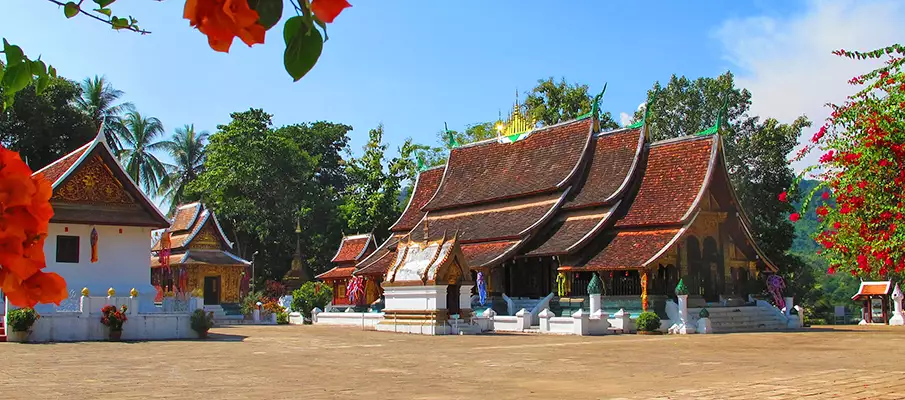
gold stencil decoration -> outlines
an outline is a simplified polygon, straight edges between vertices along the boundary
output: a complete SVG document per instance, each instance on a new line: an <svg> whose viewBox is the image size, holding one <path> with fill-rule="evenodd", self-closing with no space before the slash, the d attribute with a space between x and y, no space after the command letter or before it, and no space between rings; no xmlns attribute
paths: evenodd
<svg viewBox="0 0 905 400"><path fill-rule="evenodd" d="M189 246L190 248L199 249L221 249L221 244L218 238L209 225L207 225L195 236Z"/></svg>
<svg viewBox="0 0 905 400"><path fill-rule="evenodd" d="M55 190L52 200L61 200L79 203L97 203L126 205L135 203L134 199L126 192L122 184L105 164L100 155L96 155L82 164L74 174L60 187Z"/></svg>

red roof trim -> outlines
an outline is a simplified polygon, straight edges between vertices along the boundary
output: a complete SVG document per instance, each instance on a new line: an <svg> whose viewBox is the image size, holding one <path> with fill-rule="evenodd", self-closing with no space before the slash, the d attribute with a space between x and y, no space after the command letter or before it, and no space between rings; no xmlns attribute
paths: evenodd
<svg viewBox="0 0 905 400"><path fill-rule="evenodd" d="M437 166L427 169L419 173L413 186L412 193L404 210L396 221L391 226L390 231L397 232L409 230L416 226L424 216L421 208L429 202L437 192L437 190L442 182L442 177L445 172L445 166ZM443 168L440 179L437 179L436 186L432 187L422 179L427 177L435 171ZM413 203L419 196L420 191L432 190L433 191L424 203L412 209ZM403 221L411 213L422 213L421 217L415 223L410 226L402 225Z"/></svg>
<svg viewBox="0 0 905 400"><path fill-rule="evenodd" d="M711 154L710 159L704 179L698 194L690 207L683 216L681 220L684 222L690 217L692 213L696 211L700 202L706 194L708 190L713 177L716 161L717 161L721 143L720 136L716 135L712 136Z"/></svg>
<svg viewBox="0 0 905 400"><path fill-rule="evenodd" d="M608 204L613 201L613 200L622 196L632 182L638 168L643 151L646 137L643 132L639 134L638 147L637 145L636 154L628 173L620 186L615 193L614 193L608 198L604 200L603 204ZM614 133L619 131L612 131L608 133Z"/></svg>
<svg viewBox="0 0 905 400"><path fill-rule="evenodd" d="M569 174L560 182L556 186L556 188L560 189L573 180L574 177L578 174L586 159L590 148L590 144L595 140L594 123L590 123L588 129L588 136L580 155L577 163L573 167ZM576 122L581 120L575 120Z"/></svg>

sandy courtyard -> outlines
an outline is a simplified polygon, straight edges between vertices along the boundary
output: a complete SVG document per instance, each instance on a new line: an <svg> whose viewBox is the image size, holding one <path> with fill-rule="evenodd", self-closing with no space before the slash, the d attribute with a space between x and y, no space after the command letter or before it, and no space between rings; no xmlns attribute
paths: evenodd
<svg viewBox="0 0 905 400"><path fill-rule="evenodd" d="M315 326L239 326L214 329L209 341L32 344L0 343L0 391L3 399L68 398L130 399L167 398L217 399L518 399L530 398L567 399L655 398L742 399L905 398L905 328L874 327L818 328L805 332L719 335L651 336L629 335L598 337L503 335L432 337Z"/></svg>

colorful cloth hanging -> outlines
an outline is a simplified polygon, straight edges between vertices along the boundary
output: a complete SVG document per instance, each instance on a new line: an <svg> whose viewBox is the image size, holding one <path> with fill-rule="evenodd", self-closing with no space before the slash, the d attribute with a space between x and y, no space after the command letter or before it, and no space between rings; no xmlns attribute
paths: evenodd
<svg viewBox="0 0 905 400"><path fill-rule="evenodd" d="M477 272L477 282L478 290L480 305L483 306L486 304L487 290L486 283L484 277L483 272Z"/></svg>
<svg viewBox="0 0 905 400"><path fill-rule="evenodd" d="M361 301L365 299L363 298L364 290L364 279L360 276L356 276L349 280L347 287L347 291L346 296L349 300L351 304L357 304Z"/></svg>
<svg viewBox="0 0 905 400"><path fill-rule="evenodd" d="M560 297L565 297L568 293L568 279L564 273L560 272L557 276L556 280L557 286L557 295Z"/></svg>
<svg viewBox="0 0 905 400"><path fill-rule="evenodd" d="M98 260L98 234L95 228L93 227L90 235L91 255L91 260L90 258L91 263L96 263Z"/></svg>
<svg viewBox="0 0 905 400"><path fill-rule="evenodd" d="M777 275L770 275L767 279L767 288L769 292L774 298L774 303L777 308L781 309L785 307L784 297L783 299L782 291L785 287L785 283L781 276Z"/></svg>
<svg viewBox="0 0 905 400"><path fill-rule="evenodd" d="M170 232L166 231L162 233L160 241L161 245L161 249L158 254L158 260L161 266L165 269L169 267L169 262L171 247Z"/></svg>
<svg viewBox="0 0 905 400"><path fill-rule="evenodd" d="M640 280L641 288L641 293L642 307L643 311L648 311L648 289L647 285L648 281L648 276L646 271L642 271Z"/></svg>

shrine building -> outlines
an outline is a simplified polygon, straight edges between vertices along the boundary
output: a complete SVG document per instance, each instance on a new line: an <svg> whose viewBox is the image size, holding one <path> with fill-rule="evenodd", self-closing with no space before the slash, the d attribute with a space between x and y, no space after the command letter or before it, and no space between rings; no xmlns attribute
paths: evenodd
<svg viewBox="0 0 905 400"><path fill-rule="evenodd" d="M482 272L486 283L489 306L503 316L521 308L531 309L546 297L552 312L562 315L587 307L587 287L594 273L602 278L605 311L612 313L622 308L634 315L649 306L661 314L681 277L690 292L689 304L744 304L750 279L778 270L755 244L749 221L739 203L727 172L723 141L716 128L694 135L661 141L651 141L645 122L614 131L601 131L596 117L586 117L536 129L516 108L499 137L453 148L445 165L420 171L408 206L390 230L392 234L369 256L344 266L343 275L366 276L372 280L385 280L387 270L402 261L395 259L399 243L436 242L455 234L475 282L475 273ZM335 269L321 276L331 276L340 272Z"/></svg>
<svg viewBox="0 0 905 400"><path fill-rule="evenodd" d="M378 281L372 280L365 284L367 295L362 297L358 304L353 304L349 300L347 294L347 286L359 262L373 253L377 247L376 242L371 233L348 236L344 236L336 253L331 260L335 267L315 277L331 287L333 296L332 304L334 308L339 309L357 305L363 306L368 305L377 300L380 296ZM386 268L379 272L382 277L386 272Z"/></svg>
<svg viewBox="0 0 905 400"><path fill-rule="evenodd" d="M222 229L213 211L200 202L177 206L170 226L153 245L150 259L151 271L151 282L159 293L158 298L166 292L189 293L201 288L205 306L220 305L226 307L237 305L240 301L240 286L250 262L239 257L232 253L233 244ZM170 250L168 260L164 259L161 254L165 250Z"/></svg>
<svg viewBox="0 0 905 400"><path fill-rule="evenodd" d="M154 291L148 279L148 259L144 256L151 248L151 230L169 227L167 219L141 191L119 164L100 133L97 138L36 172L35 175L42 175L52 183L53 193L50 202L55 213L51 218L44 250L46 258L47 272L56 272L65 279L71 299L77 299L84 288L96 296L106 296L109 289L126 296L135 288L142 302L148 305L153 301ZM38 310L52 309L52 305L37 305Z"/></svg>

